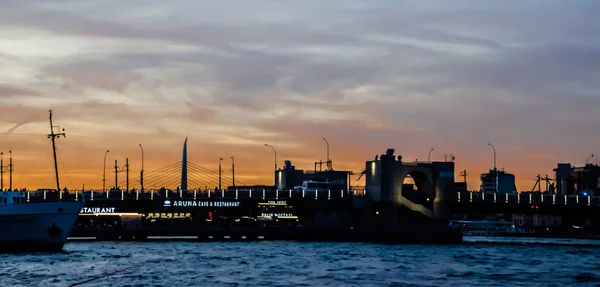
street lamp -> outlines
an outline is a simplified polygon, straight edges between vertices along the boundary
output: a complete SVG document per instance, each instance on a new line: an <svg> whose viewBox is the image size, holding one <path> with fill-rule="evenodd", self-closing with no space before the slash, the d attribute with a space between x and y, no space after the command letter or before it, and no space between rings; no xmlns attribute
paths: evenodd
<svg viewBox="0 0 600 287"><path fill-rule="evenodd" d="M491 146L493 149L494 159L494 163L495 181L495 190L497 194L498 192L498 173L496 163L496 151L495 146L490 143L487 143L487 145Z"/></svg>
<svg viewBox="0 0 600 287"><path fill-rule="evenodd" d="M233 156L231 156L232 164L232 185L235 189L236 184L235 179L235 161Z"/></svg>
<svg viewBox="0 0 600 287"><path fill-rule="evenodd" d="M264 144L265 147L268 147L272 149L274 153L274 169L275 169L274 173L275 178L274 179L274 184L277 185L277 179L276 175L277 171L277 154L276 149L272 146L268 144Z"/></svg>
<svg viewBox="0 0 600 287"><path fill-rule="evenodd" d="M432 148L431 148L428 154L428 162L431 162L431 160L430 157L431 159L431 154L434 149Z"/></svg>
<svg viewBox="0 0 600 287"><path fill-rule="evenodd" d="M594 158L594 156L596 155L592 154L587 158L585 165L587 166L587 165L590 160L590 159Z"/></svg>
<svg viewBox="0 0 600 287"><path fill-rule="evenodd" d="M331 165L329 153L329 144L328 140L324 137L322 139L326 142L327 150L327 169L328 171L331 170L331 166L329 165Z"/></svg>
<svg viewBox="0 0 600 287"><path fill-rule="evenodd" d="M268 144L264 144L264 146L271 148L274 152L274 165L276 171L277 169L277 154L276 149L272 146Z"/></svg>
<svg viewBox="0 0 600 287"><path fill-rule="evenodd" d="M143 179L144 169L144 150L142 144L139 144L139 146L141 149L142 161L142 165L140 173L140 182L142 194L144 191L144 183Z"/></svg>
<svg viewBox="0 0 600 287"><path fill-rule="evenodd" d="M3 160L3 152L0 152L0 191L4 191L3 180L4 169Z"/></svg>
<svg viewBox="0 0 600 287"><path fill-rule="evenodd" d="M9 190L13 191L12 186L12 177L13 167L12 154L12 150L9 150L9 157L10 155L9 162Z"/></svg>
<svg viewBox="0 0 600 287"><path fill-rule="evenodd" d="M106 192L105 185L106 179L105 174L106 176L106 159L107 155L109 152L109 150L106 150L104 157L104 161L103 174L103 191Z"/></svg>

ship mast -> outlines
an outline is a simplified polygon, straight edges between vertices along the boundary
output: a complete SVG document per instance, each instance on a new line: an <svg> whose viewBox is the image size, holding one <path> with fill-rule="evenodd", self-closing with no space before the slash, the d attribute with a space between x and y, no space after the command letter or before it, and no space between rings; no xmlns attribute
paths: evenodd
<svg viewBox="0 0 600 287"><path fill-rule="evenodd" d="M51 134L48 134L48 138L50 138L52 142L53 155L54 161L54 167L55 171L56 183L57 191L60 192L60 188L58 170L57 158L56 153L55 140L56 138L60 138L60 136L66 137L66 135L64 132L64 128L62 129L62 133L59 126L53 126L52 121L52 110L49 110L49 118L51 130ZM58 129L59 133L55 133L55 128Z"/></svg>

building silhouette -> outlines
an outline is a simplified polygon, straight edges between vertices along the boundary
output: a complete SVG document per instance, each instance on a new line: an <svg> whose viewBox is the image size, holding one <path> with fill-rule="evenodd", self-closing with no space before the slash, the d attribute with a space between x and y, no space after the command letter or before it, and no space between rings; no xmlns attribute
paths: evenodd
<svg viewBox="0 0 600 287"><path fill-rule="evenodd" d="M517 189L515 181L515 177L513 174L503 171L505 170L490 169L488 173L481 174L480 178L481 182L480 191L484 193L495 193L496 191L501 194L517 194ZM498 187L496 190L496 176L498 176Z"/></svg>

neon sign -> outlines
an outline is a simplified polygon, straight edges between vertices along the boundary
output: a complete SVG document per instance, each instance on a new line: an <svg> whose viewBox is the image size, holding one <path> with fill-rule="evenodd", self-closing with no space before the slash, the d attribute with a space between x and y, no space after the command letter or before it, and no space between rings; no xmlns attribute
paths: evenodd
<svg viewBox="0 0 600 287"><path fill-rule="evenodd" d="M266 217L290 217L295 216L291 213L261 213L261 216Z"/></svg>
<svg viewBox="0 0 600 287"><path fill-rule="evenodd" d="M265 206L272 206L279 205L279 206L283 205L287 205L287 202L285 201L274 201L270 200L266 202L262 202L258 203L258 205Z"/></svg>
<svg viewBox="0 0 600 287"><path fill-rule="evenodd" d="M80 214L90 214L109 213L115 213L115 207L84 207L80 210Z"/></svg>
<svg viewBox="0 0 600 287"><path fill-rule="evenodd" d="M163 205L166 207L240 207L240 202L222 201L186 201L176 200L172 201L166 199Z"/></svg>

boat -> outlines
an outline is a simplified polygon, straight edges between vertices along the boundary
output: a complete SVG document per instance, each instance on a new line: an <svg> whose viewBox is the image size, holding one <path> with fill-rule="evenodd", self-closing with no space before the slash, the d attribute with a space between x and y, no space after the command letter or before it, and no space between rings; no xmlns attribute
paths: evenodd
<svg viewBox="0 0 600 287"><path fill-rule="evenodd" d="M47 251L52 252L61 251L74 224L84 204L84 201L28 202L25 191L0 191L0 252L42 252ZM56 126L52 126L52 111L50 111L50 119L51 133L47 136L52 139L57 189L60 193L54 138L65 136L64 132L54 133Z"/></svg>
<svg viewBox="0 0 600 287"><path fill-rule="evenodd" d="M82 201L76 202L68 202L64 201L31 203L26 202L25 192L0 192L0 252L42 252L46 251L53 252L61 251L66 240L84 204Z"/></svg>
<svg viewBox="0 0 600 287"><path fill-rule="evenodd" d="M511 222L501 221L479 220L451 220L449 226L454 229L457 229L461 231L462 235L467 236L515 236L528 233L526 231L515 227L515 225Z"/></svg>

